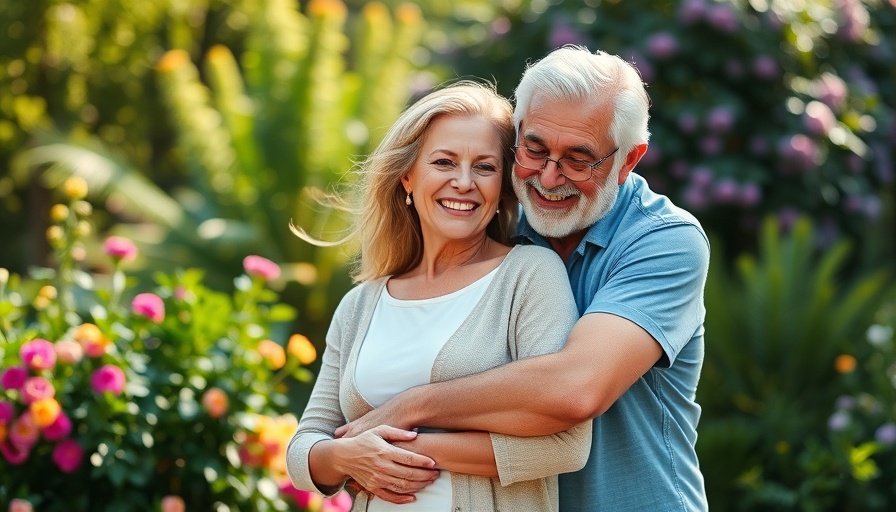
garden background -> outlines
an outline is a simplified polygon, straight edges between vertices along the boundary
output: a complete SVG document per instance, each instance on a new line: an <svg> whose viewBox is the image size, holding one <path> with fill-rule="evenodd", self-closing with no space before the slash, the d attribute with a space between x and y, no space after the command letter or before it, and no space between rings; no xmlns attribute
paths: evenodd
<svg viewBox="0 0 896 512"><path fill-rule="evenodd" d="M337 238L347 219L316 201L352 181L351 163L372 148L403 106L439 83L458 78L485 77L509 97L526 63L563 44L574 43L615 53L637 64L652 97L651 146L636 171L699 218L714 242L707 289L706 359L698 396L703 409L697 445L713 510L891 510L896 502L896 295L893 278L896 267L896 0L696 0L668 1L430 0L411 3L322 0L38 0L0 2L0 365L0 509L34 506L36 510L323 510L340 510L346 503L286 492L279 460L311 385L330 315L347 288L351 247L317 248L297 240L288 229L290 221L323 238Z"/></svg>

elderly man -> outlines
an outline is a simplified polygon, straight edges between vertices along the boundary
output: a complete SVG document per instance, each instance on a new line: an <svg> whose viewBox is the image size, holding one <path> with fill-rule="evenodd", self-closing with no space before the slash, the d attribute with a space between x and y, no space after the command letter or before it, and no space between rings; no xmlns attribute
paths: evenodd
<svg viewBox="0 0 896 512"><path fill-rule="evenodd" d="M564 261L581 316L561 352L518 361L473 376L411 389L366 416L344 427L337 434L352 435L382 423L408 429L421 426L496 432L522 436L553 434L594 417L592 450L587 466L581 471L560 476L561 511L690 511L707 509L703 480L694 448L700 411L695 394L704 355L703 294L709 259L709 241L695 218L652 190L633 170L648 148L648 97L637 70L616 56L565 46L527 68L516 90L514 121L517 127L513 181L524 213L517 231L521 242L553 248ZM531 320L550 323L550 317Z"/></svg>

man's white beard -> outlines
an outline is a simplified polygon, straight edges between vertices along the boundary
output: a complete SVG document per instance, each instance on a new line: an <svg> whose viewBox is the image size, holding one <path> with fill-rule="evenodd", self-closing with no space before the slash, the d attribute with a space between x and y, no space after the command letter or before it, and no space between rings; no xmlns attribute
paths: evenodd
<svg viewBox="0 0 896 512"><path fill-rule="evenodd" d="M601 219L612 209L619 192L618 177L619 169L614 169L599 189L596 196L590 199L586 197L573 185L568 181L563 185L550 190L544 189L540 183L538 174L534 174L523 180L518 179L514 174L512 178L514 190L524 211L528 222L536 232L547 238L561 238L587 229ZM528 190L530 186L542 194L558 194L564 196L577 195L580 199L571 210L550 210L539 208L532 199Z"/></svg>

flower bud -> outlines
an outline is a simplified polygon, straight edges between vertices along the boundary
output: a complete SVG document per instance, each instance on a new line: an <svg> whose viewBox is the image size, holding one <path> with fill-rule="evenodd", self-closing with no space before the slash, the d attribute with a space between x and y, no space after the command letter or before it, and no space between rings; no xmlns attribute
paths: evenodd
<svg viewBox="0 0 896 512"><path fill-rule="evenodd" d="M38 296L43 297L49 300L55 300L58 295L57 289L54 287L49 285L45 285L38 291Z"/></svg>
<svg viewBox="0 0 896 512"><path fill-rule="evenodd" d="M299 334L295 334L290 337L287 347L288 352L299 360L301 364L308 365L316 359L316 349L307 337Z"/></svg>
<svg viewBox="0 0 896 512"><path fill-rule="evenodd" d="M82 199L87 196L88 188L88 183L81 177L74 176L66 179L63 185L63 192L69 199L76 200Z"/></svg>
<svg viewBox="0 0 896 512"><path fill-rule="evenodd" d="M49 227L46 232L46 236L51 246L56 247L61 247L62 243L64 242L65 236L64 230L59 226L55 225Z"/></svg>
<svg viewBox="0 0 896 512"><path fill-rule="evenodd" d="M79 221L75 228L75 232L76 236L80 237L84 237L90 234L92 230L91 225L86 221Z"/></svg>
<svg viewBox="0 0 896 512"><path fill-rule="evenodd" d="M69 210L67 206L63 204L56 204L51 208L50 213L51 220L55 223L61 223L67 219L69 215Z"/></svg>
<svg viewBox="0 0 896 512"><path fill-rule="evenodd" d="M89 217L92 213L92 205L86 201L80 200L76 201L72 204L72 208L76 214L80 217Z"/></svg>

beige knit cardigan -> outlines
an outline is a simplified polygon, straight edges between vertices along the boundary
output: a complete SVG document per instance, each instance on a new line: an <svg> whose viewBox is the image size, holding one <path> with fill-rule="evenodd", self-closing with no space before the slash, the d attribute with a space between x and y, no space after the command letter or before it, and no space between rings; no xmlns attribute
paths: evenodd
<svg viewBox="0 0 896 512"><path fill-rule="evenodd" d="M432 383L480 372L515 360L560 350L578 316L563 263L552 250L533 246L516 246L508 254L475 309L445 344L435 360L431 375ZM499 477L495 479L453 473L453 512L516 511L556 511L558 507L557 474L580 470L586 464L591 444L591 421L550 436L524 438L491 433ZM332 438L336 428L373 409L357 391L354 375L359 348L367 331L374 309L387 277L360 284L346 295L338 306L329 330L321 369L298 429L287 450L287 466L290 479L297 488L324 493L311 480L308 463L309 451L316 442ZM367 498L364 492L355 497L353 512L366 510Z"/></svg>

